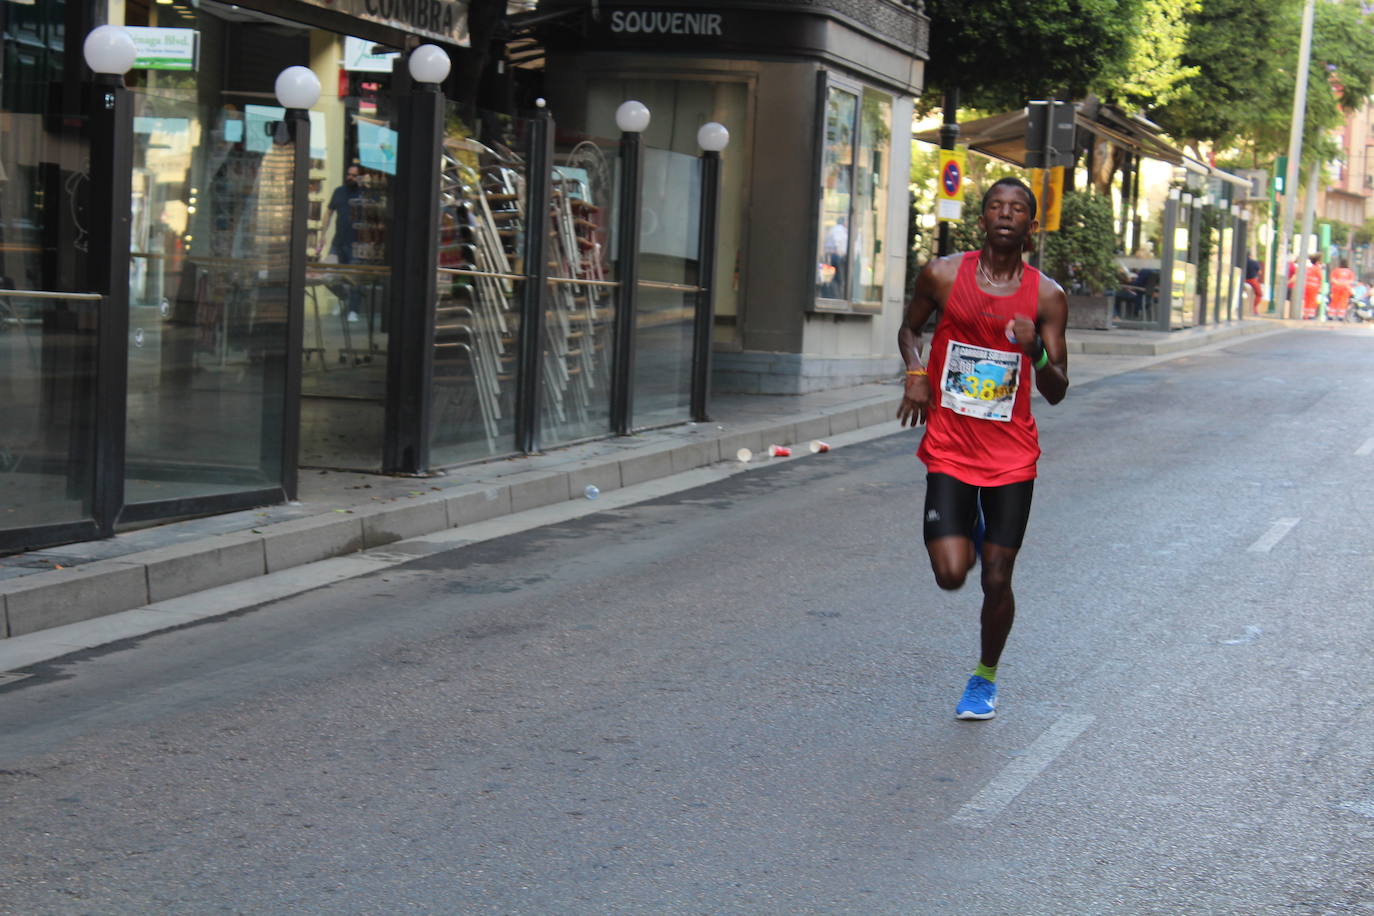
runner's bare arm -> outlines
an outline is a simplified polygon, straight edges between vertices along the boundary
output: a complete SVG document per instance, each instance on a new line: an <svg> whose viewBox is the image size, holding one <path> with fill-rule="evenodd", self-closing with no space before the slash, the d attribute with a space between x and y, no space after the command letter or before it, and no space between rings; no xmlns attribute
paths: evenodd
<svg viewBox="0 0 1374 916"><path fill-rule="evenodd" d="M1067 371L1067 350L1065 335L1068 308L1065 294L1061 286L1052 279L1042 276L1039 293L1039 320L1037 329L1050 361L1042 368L1034 372L1037 388L1050 404L1056 404L1063 400L1069 386Z"/></svg>
<svg viewBox="0 0 1374 916"><path fill-rule="evenodd" d="M907 372L923 369L926 361L921 357L922 331L933 312L943 306L957 272L957 260L949 257L934 259L927 263L918 276L916 286L898 333L898 347ZM896 416L903 426L916 426L924 424L930 404L931 389L929 376L906 374L904 395Z"/></svg>

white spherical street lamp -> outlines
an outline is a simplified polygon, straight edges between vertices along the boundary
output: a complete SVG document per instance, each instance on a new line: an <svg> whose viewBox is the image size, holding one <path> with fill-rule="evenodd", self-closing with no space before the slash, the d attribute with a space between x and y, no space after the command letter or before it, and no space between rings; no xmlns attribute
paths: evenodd
<svg viewBox="0 0 1374 916"><path fill-rule="evenodd" d="M436 84L442 83L451 70L451 61L448 54L441 48L432 44L425 44L412 49L407 64L411 76L417 83Z"/></svg>
<svg viewBox="0 0 1374 916"><path fill-rule="evenodd" d="M102 25L92 30L86 37L83 44L83 55L90 69L97 74L118 76L126 73L133 65L137 57L137 49L130 35L124 28L113 25Z"/></svg>
<svg viewBox="0 0 1374 916"><path fill-rule="evenodd" d="M697 136L697 143L705 151L718 153L724 150L729 143L730 137L728 129L716 122L708 122L700 127Z"/></svg>
<svg viewBox="0 0 1374 916"><path fill-rule="evenodd" d="M311 109L318 100L321 92L321 82L310 68L302 66L292 66L281 71L275 82L275 94L280 104L286 109Z"/></svg>
<svg viewBox="0 0 1374 916"><path fill-rule="evenodd" d="M618 108L615 115L616 124L621 131L627 133L642 133L649 125L651 117L650 109L641 102L636 100L629 100L622 103Z"/></svg>

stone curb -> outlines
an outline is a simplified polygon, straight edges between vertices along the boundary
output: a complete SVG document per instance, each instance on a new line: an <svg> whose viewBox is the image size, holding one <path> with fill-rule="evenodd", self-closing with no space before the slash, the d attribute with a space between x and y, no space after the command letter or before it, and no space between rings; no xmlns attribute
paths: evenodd
<svg viewBox="0 0 1374 916"><path fill-rule="evenodd" d="M631 446L621 453L569 462L546 470L526 470L389 503L361 505L146 551L0 581L0 638L9 638L134 609L148 604L423 535L583 497L587 485L610 491L733 459L741 447L759 454L770 445L794 445L892 420L893 396L878 396L804 414L740 425L707 438Z"/></svg>
<svg viewBox="0 0 1374 916"><path fill-rule="evenodd" d="M1280 330L1272 321L1257 319L1224 327L1179 331L1167 338L1156 340L1129 340L1069 339L1068 352L1097 355L1148 356L1169 355L1195 349L1237 337Z"/></svg>

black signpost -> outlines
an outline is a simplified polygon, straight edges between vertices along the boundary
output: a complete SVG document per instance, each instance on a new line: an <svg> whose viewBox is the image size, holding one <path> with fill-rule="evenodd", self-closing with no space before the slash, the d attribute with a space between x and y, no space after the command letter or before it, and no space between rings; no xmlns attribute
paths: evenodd
<svg viewBox="0 0 1374 916"><path fill-rule="evenodd" d="M1061 100L1031 101L1028 106L1025 139L1026 152L1025 167L1042 169L1040 187L1035 189L1039 204L1041 226L1038 238L1034 266L1040 268L1043 262L1045 238L1045 214L1051 182L1050 169L1059 166L1070 166L1073 162L1076 138L1073 101Z"/></svg>

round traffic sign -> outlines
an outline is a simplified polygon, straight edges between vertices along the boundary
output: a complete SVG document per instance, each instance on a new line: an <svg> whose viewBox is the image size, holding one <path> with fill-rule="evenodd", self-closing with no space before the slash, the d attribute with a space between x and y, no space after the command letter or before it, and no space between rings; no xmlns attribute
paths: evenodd
<svg viewBox="0 0 1374 916"><path fill-rule="evenodd" d="M962 172L958 160L951 160L945 163L941 176L942 185L946 195L952 197L957 194L962 184Z"/></svg>

